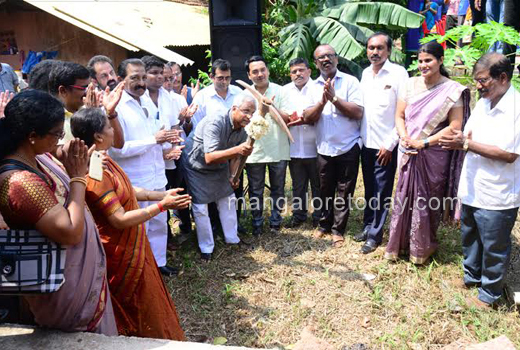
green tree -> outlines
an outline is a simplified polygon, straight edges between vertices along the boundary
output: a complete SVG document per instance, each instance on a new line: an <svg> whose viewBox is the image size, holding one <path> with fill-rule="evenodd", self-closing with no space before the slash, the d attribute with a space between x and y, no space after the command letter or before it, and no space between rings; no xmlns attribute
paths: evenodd
<svg viewBox="0 0 520 350"><path fill-rule="evenodd" d="M445 50L444 63L447 69L454 73L453 78L461 83L468 86L473 84L473 80L472 73L474 65L479 58L487 52L491 46L497 42L503 42L515 45L520 45L520 34L511 27L506 26L500 23L492 22L479 24L475 26L459 26L447 31L444 36L435 34L421 39L421 43L423 44L436 39L439 43L450 42L454 47ZM458 46L461 40L467 37L472 37L471 43L463 46ZM516 89L520 91L520 80L518 76L515 76L512 82ZM408 69L412 71L417 70L417 60Z"/></svg>

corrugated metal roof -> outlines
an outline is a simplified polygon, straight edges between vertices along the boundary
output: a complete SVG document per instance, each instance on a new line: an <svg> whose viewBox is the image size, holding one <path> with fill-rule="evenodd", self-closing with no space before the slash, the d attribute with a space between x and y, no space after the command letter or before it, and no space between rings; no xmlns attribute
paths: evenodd
<svg viewBox="0 0 520 350"><path fill-rule="evenodd" d="M173 46L210 45L210 34L208 13L206 8L175 3L167 1L149 0L145 1L99 0L90 1L78 0L58 1L26 0L25 1L49 13L104 39L133 51L141 49L169 61L174 61L184 65L194 62L164 47Z"/></svg>

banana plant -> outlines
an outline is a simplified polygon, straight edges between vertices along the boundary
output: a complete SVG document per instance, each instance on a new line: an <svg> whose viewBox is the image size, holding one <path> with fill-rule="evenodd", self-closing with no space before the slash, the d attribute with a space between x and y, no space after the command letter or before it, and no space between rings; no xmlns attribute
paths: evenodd
<svg viewBox="0 0 520 350"><path fill-rule="evenodd" d="M424 17L397 4L379 2L347 0L288 0L281 3L285 7L289 24L280 31L281 42L280 49L280 55L287 60L297 57L311 57L313 51L317 44L330 44L335 48L339 56L347 60L353 60L358 57L364 52L367 39L374 32L367 26L383 26L390 29L418 28L422 24ZM398 59L402 57L397 51L392 58Z"/></svg>

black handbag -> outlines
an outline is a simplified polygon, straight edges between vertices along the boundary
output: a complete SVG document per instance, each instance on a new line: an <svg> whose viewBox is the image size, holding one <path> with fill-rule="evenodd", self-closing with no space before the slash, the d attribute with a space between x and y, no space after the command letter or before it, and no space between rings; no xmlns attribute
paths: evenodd
<svg viewBox="0 0 520 350"><path fill-rule="evenodd" d="M66 280L64 275L66 256L66 249L59 244L49 239L36 230L22 230L11 229L7 230L0 230L0 294L35 294L56 292ZM35 173L46 182L48 181L43 174L21 162L10 159L0 162L0 173L13 170L25 170Z"/></svg>

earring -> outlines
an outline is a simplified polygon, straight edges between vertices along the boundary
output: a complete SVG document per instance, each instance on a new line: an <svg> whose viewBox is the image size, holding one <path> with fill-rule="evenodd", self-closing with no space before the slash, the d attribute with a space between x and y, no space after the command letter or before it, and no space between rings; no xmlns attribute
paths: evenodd
<svg viewBox="0 0 520 350"><path fill-rule="evenodd" d="M33 140L30 141L32 145L33 144L36 142Z"/></svg>

